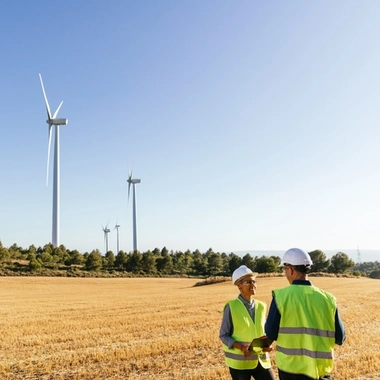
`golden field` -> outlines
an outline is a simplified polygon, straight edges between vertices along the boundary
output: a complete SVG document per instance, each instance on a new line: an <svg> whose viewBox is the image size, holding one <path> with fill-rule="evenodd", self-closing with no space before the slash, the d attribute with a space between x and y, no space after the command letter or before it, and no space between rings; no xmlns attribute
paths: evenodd
<svg viewBox="0 0 380 380"><path fill-rule="evenodd" d="M0 379L7 379L171 379L217 379L226 380L231 378L224 364L223 353L218 336L222 310L225 302L237 296L237 289L230 282L194 287L196 279L167 279L143 278L129 279L17 277L1 277L0 282L0 316L1 320L0 361ZM347 339L342 347L336 346L334 380L349 380L380 379L380 281L363 278L346 278L313 277L311 282L337 296L339 310L346 327ZM285 286L287 281L282 277L259 277L257 298L266 301L269 307L272 289Z"/></svg>

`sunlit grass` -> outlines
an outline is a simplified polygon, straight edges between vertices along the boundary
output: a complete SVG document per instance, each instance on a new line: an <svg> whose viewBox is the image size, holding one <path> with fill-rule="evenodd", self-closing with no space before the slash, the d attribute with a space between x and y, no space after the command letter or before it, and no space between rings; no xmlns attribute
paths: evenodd
<svg viewBox="0 0 380 380"><path fill-rule="evenodd" d="M13 379L188 379L192 380L209 379L228 380L230 376L224 364L223 353L218 336L222 309L226 301L237 296L237 289L228 282L193 287L197 280L160 278L112 279L15 277L11 278L0 278L0 333L0 379ZM347 329L347 340L342 347L337 347L334 375L335 380L380 379L380 326L379 311L380 281L358 278L328 278L312 278L313 283L334 294L338 298L339 309ZM270 303L272 289L287 285L285 278L266 277L258 279L258 298Z"/></svg>

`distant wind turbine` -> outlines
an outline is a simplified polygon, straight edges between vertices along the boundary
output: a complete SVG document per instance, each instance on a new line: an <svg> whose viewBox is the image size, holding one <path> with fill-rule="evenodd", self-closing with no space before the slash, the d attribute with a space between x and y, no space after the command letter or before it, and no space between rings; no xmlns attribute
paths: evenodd
<svg viewBox="0 0 380 380"><path fill-rule="evenodd" d="M57 118L58 113L63 103L62 100L60 104L53 115L51 115L50 107L48 101L45 91L41 74L39 74L40 80L45 102L48 120L47 118L46 122L48 125L48 143L47 166L47 170L46 185L48 185L49 169L50 153L52 133L52 129L54 126L54 157L53 180L53 190L52 223L52 243L54 247L59 246L60 242L60 151L59 130L59 126L68 124L68 119L64 118Z"/></svg>
<svg viewBox="0 0 380 380"><path fill-rule="evenodd" d="M120 225L116 223L115 227L113 228L117 230L117 255L119 252L119 229Z"/></svg>
<svg viewBox="0 0 380 380"><path fill-rule="evenodd" d="M105 250L105 253L109 252L108 251L108 235L110 232L110 228L109 230L108 225L107 223L106 227L103 227L102 225L102 229L104 233Z"/></svg>
<svg viewBox="0 0 380 380"><path fill-rule="evenodd" d="M136 205L136 190L135 185L141 182L141 179L135 179L131 177L133 177L133 173L131 172L129 176L127 181L129 185L128 186L128 200L129 202L130 190L130 186L133 185L133 251L137 251L137 226Z"/></svg>

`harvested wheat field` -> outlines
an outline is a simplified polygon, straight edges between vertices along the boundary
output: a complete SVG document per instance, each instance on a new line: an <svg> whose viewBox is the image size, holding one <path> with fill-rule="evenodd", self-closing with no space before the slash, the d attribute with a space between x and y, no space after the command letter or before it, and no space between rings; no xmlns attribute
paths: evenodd
<svg viewBox="0 0 380 380"><path fill-rule="evenodd" d="M145 278L131 279L10 277L0 279L1 304L0 374L0 379L155 379L231 379L224 363L223 354L218 335L222 309L225 302L237 296L237 289L228 282L204 286L193 286L197 281L193 279L163 279ZM319 278L310 278L314 284L335 294L338 300L339 308L347 330L347 339L343 347L337 347L334 380L349 380L380 379L380 281L361 278ZM272 289L287 285L283 277L258 277L258 298L270 303Z"/></svg>

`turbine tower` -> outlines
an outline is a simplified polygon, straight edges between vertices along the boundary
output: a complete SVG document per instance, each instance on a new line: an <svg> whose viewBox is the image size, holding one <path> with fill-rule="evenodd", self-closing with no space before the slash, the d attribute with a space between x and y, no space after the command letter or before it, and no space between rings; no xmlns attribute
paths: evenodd
<svg viewBox="0 0 380 380"><path fill-rule="evenodd" d="M357 263L360 264L361 264L361 254L359 248L359 246L357 246Z"/></svg>
<svg viewBox="0 0 380 380"><path fill-rule="evenodd" d="M103 227L102 225L102 229L104 233L105 250L105 255L108 251L108 235L110 232L110 228L109 230L108 225L107 223L106 227Z"/></svg>
<svg viewBox="0 0 380 380"><path fill-rule="evenodd" d="M133 185L133 251L137 251L137 226L136 205L136 189L135 185L141 182L141 179L135 179L131 177L133 177L133 173L131 172L129 176L127 181L129 185L128 186L128 200L129 202L130 190L130 186Z"/></svg>
<svg viewBox="0 0 380 380"><path fill-rule="evenodd" d="M117 255L119 252L119 229L120 225L116 223L115 227L113 228L117 230Z"/></svg>
<svg viewBox="0 0 380 380"><path fill-rule="evenodd" d="M48 125L48 143L47 166L47 170L46 185L48 185L49 169L50 153L52 134L52 128L54 131L54 156L53 179L53 194L52 217L52 243L54 247L59 246L60 242L60 152L59 129L60 125L67 125L69 119L63 118L57 118L58 113L63 103L62 100L60 104L53 115L51 115L50 107L48 101L45 91L41 74L39 74L40 80L45 102L48 120L47 118L46 122Z"/></svg>

